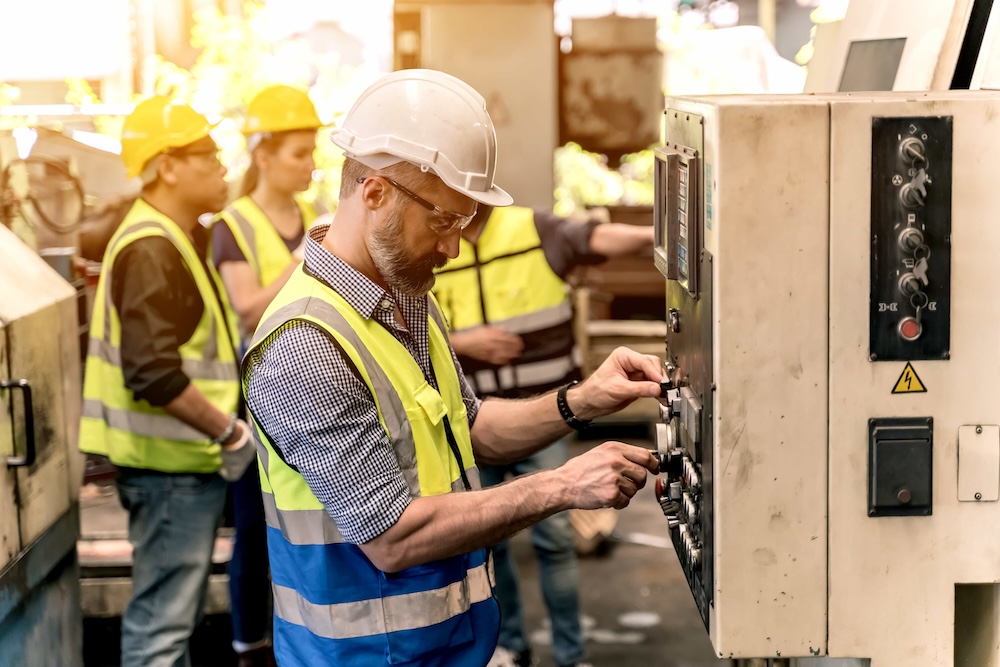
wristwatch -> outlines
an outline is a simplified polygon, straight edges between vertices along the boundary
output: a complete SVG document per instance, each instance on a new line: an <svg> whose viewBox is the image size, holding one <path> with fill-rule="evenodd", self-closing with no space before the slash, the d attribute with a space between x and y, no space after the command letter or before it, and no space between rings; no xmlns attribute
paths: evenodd
<svg viewBox="0 0 1000 667"><path fill-rule="evenodd" d="M568 404L567 399L567 393L569 389L575 385L579 384L579 381L575 380L563 386L557 391L557 408L565 423L578 432L587 428L591 424L591 420L582 420L575 416Z"/></svg>

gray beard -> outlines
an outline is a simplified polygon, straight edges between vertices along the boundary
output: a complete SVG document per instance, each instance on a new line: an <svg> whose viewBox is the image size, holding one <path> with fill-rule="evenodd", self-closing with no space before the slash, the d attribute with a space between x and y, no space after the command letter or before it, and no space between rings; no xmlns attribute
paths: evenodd
<svg viewBox="0 0 1000 667"><path fill-rule="evenodd" d="M402 206L396 206L389 215L381 228L371 231L368 244L371 257L376 268L388 284L404 295L417 298L426 296L435 283L434 269L441 266L447 261L447 257L440 253L433 253L425 258L415 259L410 254L403 241L402 227L403 223Z"/></svg>

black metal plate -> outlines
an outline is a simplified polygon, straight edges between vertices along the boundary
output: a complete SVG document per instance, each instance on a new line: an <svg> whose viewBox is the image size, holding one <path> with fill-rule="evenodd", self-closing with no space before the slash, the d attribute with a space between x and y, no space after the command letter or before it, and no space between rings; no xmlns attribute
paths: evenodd
<svg viewBox="0 0 1000 667"><path fill-rule="evenodd" d="M870 360L877 361L948 359L950 354L950 303L952 160L952 117L877 117L872 119L871 252L870 297ZM913 271L918 257L924 254L907 251L900 247L899 238L908 227L920 232L928 253L926 277L928 282L920 288L919 302L926 300L920 319L922 331L916 340L907 341L899 335L899 325L905 317L915 317L916 309L911 297L900 293L900 278ZM900 200L900 190L911 184L918 170L900 156L900 143L908 139L921 141L926 158L922 163L931 180L926 184L925 205L908 208Z"/></svg>

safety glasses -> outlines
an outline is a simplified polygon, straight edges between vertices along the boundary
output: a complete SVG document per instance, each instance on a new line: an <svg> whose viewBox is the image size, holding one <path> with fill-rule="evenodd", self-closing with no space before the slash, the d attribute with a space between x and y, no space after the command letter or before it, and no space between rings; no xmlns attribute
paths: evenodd
<svg viewBox="0 0 1000 667"><path fill-rule="evenodd" d="M427 221L432 230L439 235L448 235L466 228L475 216L475 212L471 215L463 215L443 209L421 197L392 179L380 174L358 178L357 183L362 184L368 179L376 176L384 180L424 208L432 213Z"/></svg>

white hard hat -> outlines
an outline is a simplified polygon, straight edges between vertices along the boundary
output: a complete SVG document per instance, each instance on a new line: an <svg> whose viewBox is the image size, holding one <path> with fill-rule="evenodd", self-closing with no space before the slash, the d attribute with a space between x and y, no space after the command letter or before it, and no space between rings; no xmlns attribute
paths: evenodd
<svg viewBox="0 0 1000 667"><path fill-rule="evenodd" d="M449 187L487 205L504 206L511 204L513 199L494 182L496 167L496 134L482 96L460 79L439 71L423 69L411 69L394 72L376 81L357 100L332 138L347 156L373 169L379 169L405 160L435 174Z"/></svg>

